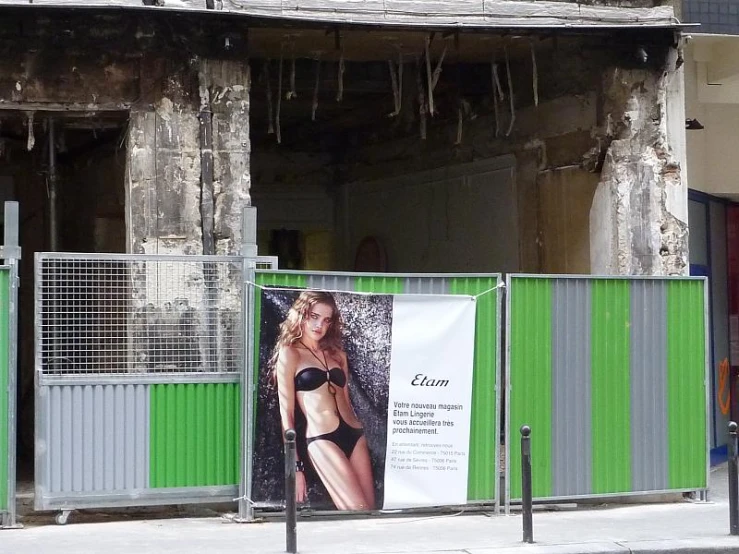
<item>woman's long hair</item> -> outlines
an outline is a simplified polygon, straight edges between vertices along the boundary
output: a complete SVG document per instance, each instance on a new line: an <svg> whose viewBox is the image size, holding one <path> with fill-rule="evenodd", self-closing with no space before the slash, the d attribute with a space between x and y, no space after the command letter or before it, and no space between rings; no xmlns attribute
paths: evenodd
<svg viewBox="0 0 739 554"><path fill-rule="evenodd" d="M268 363L270 371L270 381L276 384L275 367L282 348L291 346L302 339L302 324L309 315L313 307L318 304L324 304L332 308L332 320L326 333L319 343L321 349L333 354L343 351L342 340L342 320L334 298L329 292L309 290L302 292L289 310L286 318L280 325L279 335Z"/></svg>

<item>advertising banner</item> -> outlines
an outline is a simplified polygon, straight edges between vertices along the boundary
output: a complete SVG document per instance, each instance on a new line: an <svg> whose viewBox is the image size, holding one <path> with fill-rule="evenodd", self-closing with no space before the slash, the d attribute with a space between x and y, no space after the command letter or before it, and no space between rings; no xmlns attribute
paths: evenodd
<svg viewBox="0 0 739 554"><path fill-rule="evenodd" d="M298 465L297 498L299 505L316 509L367 510L464 504L467 498L476 301L471 296L435 295L390 295L262 288L261 294L259 352L252 501L280 506L284 501L284 466L283 429L296 428L298 439Z"/></svg>

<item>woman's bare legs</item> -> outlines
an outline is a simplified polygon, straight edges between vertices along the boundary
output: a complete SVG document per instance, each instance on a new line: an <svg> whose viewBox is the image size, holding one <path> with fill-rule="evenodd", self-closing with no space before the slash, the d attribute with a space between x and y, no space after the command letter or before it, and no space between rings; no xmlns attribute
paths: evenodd
<svg viewBox="0 0 739 554"><path fill-rule="evenodd" d="M333 442L326 440L318 440L311 443L308 447L308 452L313 465L337 508L341 510L366 510L372 507L366 498L364 492L354 468L341 449Z"/></svg>
<svg viewBox="0 0 739 554"><path fill-rule="evenodd" d="M374 482L372 472L369 452L366 437L362 436L357 443L350 457L350 461L364 494L367 504L366 509L375 509L375 501Z"/></svg>

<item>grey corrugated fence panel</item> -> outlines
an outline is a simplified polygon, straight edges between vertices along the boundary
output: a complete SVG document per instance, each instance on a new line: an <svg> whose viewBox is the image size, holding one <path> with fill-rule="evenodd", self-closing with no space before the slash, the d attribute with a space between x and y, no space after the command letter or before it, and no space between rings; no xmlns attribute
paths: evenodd
<svg viewBox="0 0 739 554"><path fill-rule="evenodd" d="M149 416L148 385L133 385L72 385L48 386L47 394L42 397L44 418L41 435L47 437L48 453L43 482L38 484L45 493L106 492L147 488L149 471Z"/></svg>
<svg viewBox="0 0 739 554"><path fill-rule="evenodd" d="M519 424L532 424L533 446L540 454L534 467L534 497L550 500L635 495L676 491L706 491L708 464L708 374L707 280L695 277L599 276L513 274L508 276L506 338L507 354L506 438L508 499L520 499L520 472L516 438Z"/></svg>
<svg viewBox="0 0 739 554"><path fill-rule="evenodd" d="M325 274L317 273L315 274L308 274L306 279L308 288L311 288L327 290L348 291L354 291L354 277L350 275L338 274Z"/></svg>
<svg viewBox="0 0 739 554"><path fill-rule="evenodd" d="M667 293L665 281L634 281L631 285L630 363L631 367L631 421L632 477L634 490L667 490L669 486L668 450L667 387Z"/></svg>
<svg viewBox="0 0 739 554"><path fill-rule="evenodd" d="M405 279L405 292L411 294L449 294L449 286L448 279L444 277L431 277L427 278L419 277L409 277Z"/></svg>
<svg viewBox="0 0 739 554"><path fill-rule="evenodd" d="M163 262L165 267L178 265L200 268L210 263L229 270L238 269L249 263L268 266L275 264L272 258L244 258L233 256L173 256L118 254L38 253L36 257L36 357L35 362L36 398L36 484L35 507L40 510L59 509L65 511L82 508L232 501L238 494L238 486L229 482L213 485L191 484L164 486L152 482L152 389L164 385L207 385L217 383L241 383L242 378L239 361L233 371L179 373L167 371L138 371L122 361L115 369L117 373L68 371L48 371L42 347L45 329L41 326L46 301L60 306L68 297L55 295L57 290L52 286L47 298L44 287L53 279L64 283L62 270L47 278L42 269L47 260L59 268L74 266L77 272L88 262L117 263L124 273L116 276L124 286L130 282L133 271L149 264ZM130 341L119 339L132 336L131 319L122 317L116 323L122 331L116 336L124 350L132 348ZM242 276L237 276L234 286L224 291L240 303L237 314L241 313ZM69 313L85 310L84 297L74 306L76 296L62 307ZM84 274L86 284L93 288L95 278L108 279L108 272ZM239 342L245 340L237 321L236 329L227 336ZM173 274L172 290L188 286ZM159 424L172 411L168 408L159 410ZM152 348L150 356L156 356L159 349L168 349L167 343ZM171 456L180 443L174 443L166 452ZM94 304L94 308L105 314L105 304ZM157 272L157 291L166 285L158 282L162 276ZM128 288L123 288L120 299L125 301ZM235 343L226 347L238 352L240 347ZM120 313L131 307L124 302ZM240 445L234 444L237 453Z"/></svg>
<svg viewBox="0 0 739 554"><path fill-rule="evenodd" d="M583 417L591 412L590 338L591 320L590 283L585 280L553 281L552 292L552 471L552 489L555 496L570 494L587 494L591 492L591 422L589 417Z"/></svg>

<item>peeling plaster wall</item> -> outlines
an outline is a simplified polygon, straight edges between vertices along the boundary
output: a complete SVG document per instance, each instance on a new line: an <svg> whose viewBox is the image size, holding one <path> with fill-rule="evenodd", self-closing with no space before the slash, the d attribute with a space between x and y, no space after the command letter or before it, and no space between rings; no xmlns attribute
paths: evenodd
<svg viewBox="0 0 739 554"><path fill-rule="evenodd" d="M128 150L131 154L126 185L129 190L129 212L140 214L139 225L130 225L130 251L136 253L163 254L202 254L202 245L200 209L200 169L199 124L196 111L181 99L174 95L174 101L165 95L153 111L139 112L131 119ZM143 124L140 133L138 127L139 123Z"/></svg>
<svg viewBox="0 0 739 554"><path fill-rule="evenodd" d="M238 252L241 242L241 210L250 204L250 186L249 97L250 77L248 63L212 60L202 64L198 77L200 81L197 95L182 86L192 76L186 73L168 79L163 95L154 108L132 113L128 144L129 166L127 185L129 191L130 247L131 252L203 254L203 231L201 213L201 159L200 114L203 107L212 111L213 163L214 240L217 254L232 254Z"/></svg>
<svg viewBox="0 0 739 554"><path fill-rule="evenodd" d="M205 75L205 83L209 90L213 115L214 160L215 232L216 254L228 254L238 252L241 244L241 224L243 208L251 204L250 191L251 186L250 167L249 108L250 78L249 66L243 62L227 62L209 63Z"/></svg>
<svg viewBox="0 0 739 554"><path fill-rule="evenodd" d="M200 134L200 115L205 106L212 112L213 195L213 224L208 231L218 253L236 253L241 243L241 210L250 203L249 80L248 58L240 34L244 28L216 20L205 25L195 18L166 19L158 15L87 15L68 12L47 16L29 12L0 20L0 107L21 110L30 114L40 111L94 113L116 111L129 112L125 187L127 235L126 248L130 253L203 253L203 221L201 215L201 161L204 151ZM223 49L223 34L230 36L229 49Z"/></svg>
<svg viewBox="0 0 739 554"><path fill-rule="evenodd" d="M624 70L615 68L605 73L603 85L606 117L604 135L610 141L590 216L592 272L600 274L632 274L659 275L686 274L688 267L687 228L683 203L687 205L687 189L681 178L681 168L667 140L665 75L639 70ZM675 197L684 199L678 203Z"/></svg>

